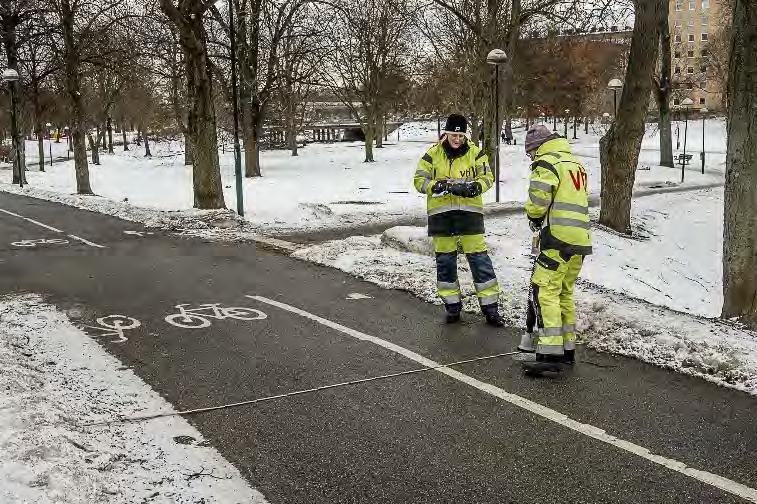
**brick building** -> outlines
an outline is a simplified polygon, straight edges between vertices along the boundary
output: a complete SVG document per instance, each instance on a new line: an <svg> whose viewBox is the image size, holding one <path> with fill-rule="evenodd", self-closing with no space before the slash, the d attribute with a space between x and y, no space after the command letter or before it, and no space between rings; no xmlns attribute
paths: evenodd
<svg viewBox="0 0 757 504"><path fill-rule="evenodd" d="M728 17L723 6L723 0L670 0L669 21L671 33L673 85L673 106L678 105L687 97L692 99L695 108L717 109L721 107L724 93L720 80L713 78L708 69L708 60L710 56L710 42L722 27Z"/></svg>

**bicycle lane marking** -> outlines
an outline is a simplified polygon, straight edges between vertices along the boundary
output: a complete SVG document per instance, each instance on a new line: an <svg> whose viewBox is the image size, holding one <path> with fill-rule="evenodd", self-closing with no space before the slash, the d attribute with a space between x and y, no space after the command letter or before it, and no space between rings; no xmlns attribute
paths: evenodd
<svg viewBox="0 0 757 504"><path fill-rule="evenodd" d="M57 233L64 234L70 238L72 238L94 248L108 248L80 237L72 234L67 234L63 231L59 229L41 222L37 220L0 208L0 212L16 217L36 225L43 228Z"/></svg>
<svg viewBox="0 0 757 504"><path fill-rule="evenodd" d="M198 305L194 308L186 308L192 306L189 304L179 304L175 306L179 313L170 314L164 318L166 322L175 327L186 329L194 329L207 328L212 324L211 319L220 320L231 319L245 321L253 321L266 319L267 315L261 311L250 307L224 307L219 303L207 303Z"/></svg>
<svg viewBox="0 0 757 504"><path fill-rule="evenodd" d="M450 368L440 367L439 363L389 341L363 333L290 305L261 296L245 296L251 299L303 317L357 339L372 343L403 356L426 367L436 367L436 371L487 394L491 395L522 409L581 434L607 444L694 479L757 504L757 490L719 475L690 467L680 461L652 453L649 449L609 434L601 428L575 420L562 413L488 383L482 381Z"/></svg>

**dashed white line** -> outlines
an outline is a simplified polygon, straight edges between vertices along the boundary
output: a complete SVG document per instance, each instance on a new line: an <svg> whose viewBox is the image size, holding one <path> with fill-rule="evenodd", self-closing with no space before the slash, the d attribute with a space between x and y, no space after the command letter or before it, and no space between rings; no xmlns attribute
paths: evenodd
<svg viewBox="0 0 757 504"><path fill-rule="evenodd" d="M94 243L85 239L72 234L69 234L68 236L81 242L92 247L99 248L106 248L105 246Z"/></svg>
<svg viewBox="0 0 757 504"><path fill-rule="evenodd" d="M669 469L757 504L757 490L719 475L689 467L685 463L653 453L647 448L611 435L601 428L575 420L555 410L482 381L450 368L442 367L436 362L421 355L391 342L358 331L287 304L261 296L247 296L249 298L301 316L360 340L370 342L410 359L427 367L438 367L436 371L534 414L584 435L615 447Z"/></svg>
<svg viewBox="0 0 757 504"><path fill-rule="evenodd" d="M25 217L21 215L2 209L0 209L0 212L6 213L6 214L14 216L32 223L39 226L58 233L63 233L63 231L30 218Z"/></svg>

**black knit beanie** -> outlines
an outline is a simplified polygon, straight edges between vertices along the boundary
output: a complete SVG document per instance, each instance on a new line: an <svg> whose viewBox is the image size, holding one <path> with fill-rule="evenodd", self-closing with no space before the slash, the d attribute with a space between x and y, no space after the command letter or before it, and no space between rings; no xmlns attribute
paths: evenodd
<svg viewBox="0 0 757 504"><path fill-rule="evenodd" d="M444 130L444 132L449 133L467 133L467 121L465 117L461 115L457 114L451 114L447 119Z"/></svg>

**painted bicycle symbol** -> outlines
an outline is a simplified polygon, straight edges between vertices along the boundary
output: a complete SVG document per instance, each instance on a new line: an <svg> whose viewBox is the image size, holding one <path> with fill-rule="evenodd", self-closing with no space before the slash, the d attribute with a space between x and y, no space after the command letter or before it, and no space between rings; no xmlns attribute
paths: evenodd
<svg viewBox="0 0 757 504"><path fill-rule="evenodd" d="M212 319L220 320L231 319L247 321L262 320L267 318L266 314L259 310L245 307L222 307L220 303L200 304L195 308L186 308L192 305L186 304L175 305L179 312L165 317L166 322L177 327L190 329L210 327Z"/></svg>
<svg viewBox="0 0 757 504"><path fill-rule="evenodd" d="M140 327L141 323L137 320L128 316L118 315L110 315L105 317L97 318L96 321L99 326L86 326L90 328L104 332L97 337L116 337L110 341L113 343L120 343L129 340L124 336L124 331L134 329Z"/></svg>
<svg viewBox="0 0 757 504"><path fill-rule="evenodd" d="M34 239L32 240L24 240L13 242L10 244L17 247L33 248L39 245L65 245L69 244L69 241L64 239Z"/></svg>

